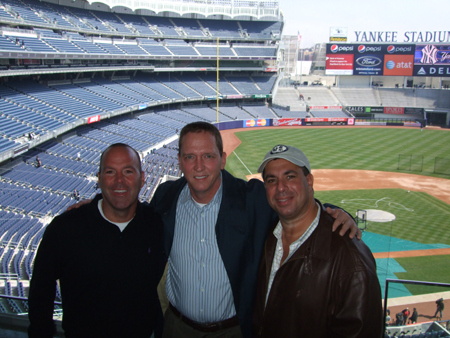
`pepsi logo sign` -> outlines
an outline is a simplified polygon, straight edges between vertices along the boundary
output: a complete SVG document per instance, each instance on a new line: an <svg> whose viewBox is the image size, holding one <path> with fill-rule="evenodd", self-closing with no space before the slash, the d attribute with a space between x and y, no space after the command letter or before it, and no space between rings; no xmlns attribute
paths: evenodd
<svg viewBox="0 0 450 338"><path fill-rule="evenodd" d="M370 46L361 45L358 47L358 51L361 53L370 52L381 52L382 48L381 46Z"/></svg>
<svg viewBox="0 0 450 338"><path fill-rule="evenodd" d="M387 52L391 54L395 52L412 52L412 48L411 46L407 47L396 47L393 45L389 45L387 49Z"/></svg>
<svg viewBox="0 0 450 338"><path fill-rule="evenodd" d="M341 51L348 52L355 50L353 46L344 46L332 45L330 49L332 51L330 52L336 53Z"/></svg>

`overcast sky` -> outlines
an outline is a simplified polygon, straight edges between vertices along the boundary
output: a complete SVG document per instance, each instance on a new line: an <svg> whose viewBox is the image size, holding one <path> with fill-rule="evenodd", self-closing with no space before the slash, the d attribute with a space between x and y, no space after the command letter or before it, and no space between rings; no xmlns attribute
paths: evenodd
<svg viewBox="0 0 450 338"><path fill-rule="evenodd" d="M356 41L355 31L398 31L397 42L404 42L404 33L410 31L450 31L450 20L448 16L450 12L450 0L419 1L415 0L384 0L370 1L364 0L360 1L350 0L278 0L285 19L284 35L296 35L298 30L302 36L301 48L311 47L316 43L329 41L329 27L347 27L349 42Z"/></svg>

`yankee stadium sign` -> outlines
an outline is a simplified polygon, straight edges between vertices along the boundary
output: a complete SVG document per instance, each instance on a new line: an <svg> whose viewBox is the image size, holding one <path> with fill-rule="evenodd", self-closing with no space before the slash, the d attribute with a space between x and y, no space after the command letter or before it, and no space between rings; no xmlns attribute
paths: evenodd
<svg viewBox="0 0 450 338"><path fill-rule="evenodd" d="M403 32L403 34L396 31L354 31L355 39L348 39L351 41L369 43L367 42L382 43L450 43L450 31L407 31Z"/></svg>

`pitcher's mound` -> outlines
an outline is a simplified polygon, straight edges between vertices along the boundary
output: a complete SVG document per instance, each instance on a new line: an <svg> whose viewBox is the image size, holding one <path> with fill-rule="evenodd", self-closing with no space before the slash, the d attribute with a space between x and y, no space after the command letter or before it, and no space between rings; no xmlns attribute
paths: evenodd
<svg viewBox="0 0 450 338"><path fill-rule="evenodd" d="M364 220L376 222L389 222L395 220L395 215L389 212L381 210L373 209L368 209L364 210L358 210L357 215L358 218Z"/></svg>

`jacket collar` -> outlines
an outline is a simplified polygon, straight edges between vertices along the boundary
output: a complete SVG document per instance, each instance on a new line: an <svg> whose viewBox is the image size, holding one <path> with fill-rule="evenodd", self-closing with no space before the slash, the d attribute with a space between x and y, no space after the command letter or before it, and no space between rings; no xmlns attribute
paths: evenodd
<svg viewBox="0 0 450 338"><path fill-rule="evenodd" d="M316 199L314 200L319 204L320 210L320 217L318 226L308 239L296 251L289 260L303 259L304 257L308 256L326 260L330 259L330 246L332 233L331 228L329 225L333 223L332 217L328 215L320 201ZM273 256L277 240L273 233L273 231L278 223L278 219L274 224L270 232L270 235L267 241L266 249L271 261L270 266L273 260Z"/></svg>

